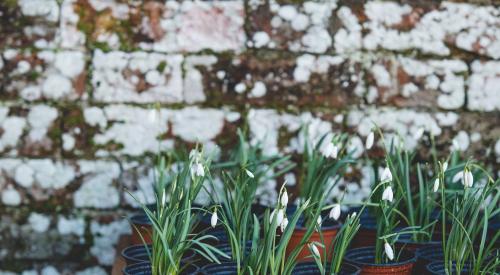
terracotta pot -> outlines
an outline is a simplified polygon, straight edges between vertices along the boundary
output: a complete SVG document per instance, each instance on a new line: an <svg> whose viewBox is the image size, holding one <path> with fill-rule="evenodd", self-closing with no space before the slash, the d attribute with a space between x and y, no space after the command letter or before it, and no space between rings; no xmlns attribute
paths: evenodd
<svg viewBox="0 0 500 275"><path fill-rule="evenodd" d="M444 262L442 261L436 261L429 263L426 267L426 273L421 273L424 274L429 274L444 275L446 274ZM460 270L461 274L469 274L472 272L472 268L470 264L465 264L465 266ZM455 269L457 265L453 264L452 269L452 275L457 274Z"/></svg>
<svg viewBox="0 0 500 275"><path fill-rule="evenodd" d="M152 224L146 214L136 214L131 217L130 220L133 226L132 225L131 245L138 245L146 243L147 244L152 244ZM144 238L144 243L142 239L142 238Z"/></svg>
<svg viewBox="0 0 500 275"><path fill-rule="evenodd" d="M376 221L374 217L370 216L368 212L364 212L360 219L360 228L352 241L351 246L353 248L365 247L370 246L374 246L376 241L377 235Z"/></svg>
<svg viewBox="0 0 500 275"><path fill-rule="evenodd" d="M399 258L398 262L394 262L383 264L375 264L375 247L363 247L349 250L345 256L345 261L349 263L355 264L361 268L361 275L368 274L376 274L380 275L384 274L405 275L411 275L416 261L416 257L414 252L407 250L402 250ZM394 254L398 255L398 251Z"/></svg>
<svg viewBox="0 0 500 275"><path fill-rule="evenodd" d="M293 270L292 274L297 275L303 275L307 274L314 275L320 275L321 273L316 264L317 263L308 262L306 263L301 263L297 264ZM361 270L360 268L352 264L347 263L343 263L341 267L341 269L338 275L356 275L360 274ZM329 274L330 270L328 266L326 269L326 274Z"/></svg>
<svg viewBox="0 0 500 275"><path fill-rule="evenodd" d="M326 250L327 257L330 258L332 254L333 250L332 245L331 245L335 238L340 227L340 224L332 221L325 218L321 228L321 233L324 241L325 249L319 249L322 258L326 257L324 251ZM291 237L287 246L286 251L288 256L301 242L307 230L300 226L300 221L299 221ZM314 261L310 251L307 245L298 253L297 259L299 261ZM315 231L311 236L307 242L317 242L322 243L320 233Z"/></svg>

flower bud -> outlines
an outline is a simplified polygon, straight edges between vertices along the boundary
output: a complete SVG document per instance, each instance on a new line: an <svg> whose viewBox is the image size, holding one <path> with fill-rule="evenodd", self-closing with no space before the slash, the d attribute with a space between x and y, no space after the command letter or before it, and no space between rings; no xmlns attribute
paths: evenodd
<svg viewBox="0 0 500 275"><path fill-rule="evenodd" d="M385 252L389 260L393 260L394 258L394 253L392 247L386 242L385 241L384 246Z"/></svg>
<svg viewBox="0 0 500 275"><path fill-rule="evenodd" d="M329 218L336 220L338 220L340 216L341 212L341 209L340 204L335 204L331 209L329 213Z"/></svg>
<svg viewBox="0 0 500 275"><path fill-rule="evenodd" d="M372 147L374 143L374 133L372 132L371 131L367 137L365 144L365 148L368 150L370 150Z"/></svg>

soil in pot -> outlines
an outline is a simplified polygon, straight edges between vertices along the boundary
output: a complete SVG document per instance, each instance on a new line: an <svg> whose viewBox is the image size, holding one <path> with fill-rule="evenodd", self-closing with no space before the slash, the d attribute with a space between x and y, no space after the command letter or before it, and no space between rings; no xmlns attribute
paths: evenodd
<svg viewBox="0 0 500 275"><path fill-rule="evenodd" d="M332 244L335 238L340 227L339 223L330 219L326 216L323 220L321 228L321 233L314 231L308 241L309 242L316 242L323 243L321 240L321 235L322 235L325 246L325 249L319 249L322 259L325 255L325 251L329 259L331 256L333 251ZM303 220L300 218L287 246L286 251L288 256L301 242L303 238L306 233L306 228L302 227ZM304 248L300 252L297 257L297 261L314 261L314 260L308 247L304 245Z"/></svg>
<svg viewBox="0 0 500 275"><path fill-rule="evenodd" d="M236 263L232 262L231 263L211 264L204 266L200 271L201 274L208 275L237 275L237 267Z"/></svg>
<svg viewBox="0 0 500 275"><path fill-rule="evenodd" d="M152 224L147 215L143 213L139 214L133 215L130 219L132 226L131 245L137 245L144 244L145 241L147 245L152 243L151 237L152 239Z"/></svg>
<svg viewBox="0 0 500 275"><path fill-rule="evenodd" d="M381 275L385 274L404 275L411 275L416 261L416 256L414 252L407 250L402 250L399 256L398 261L388 263L380 264L375 264L375 247L362 247L349 250L345 256L345 261L352 264L359 266L361 269L361 274L376 274ZM399 251L396 251L395 255L398 255Z"/></svg>
<svg viewBox="0 0 500 275"><path fill-rule="evenodd" d="M436 261L429 263L426 267L427 272L421 274L429 274L444 275L446 274L444 262L442 261ZM460 275L461 274L470 274L472 271L470 264L466 264L466 265L462 267ZM456 266L457 265L453 264L452 269L452 274L450 275L458 274L456 271Z"/></svg>
<svg viewBox="0 0 500 275"><path fill-rule="evenodd" d="M143 262L127 266L123 269L123 274L126 275L150 275L152 274L151 265L152 264ZM191 264L180 267L182 268L181 275L195 275L199 274L200 270L199 269L196 265Z"/></svg>
<svg viewBox="0 0 500 275"><path fill-rule="evenodd" d="M320 275L321 273L319 269L315 263L309 262L305 262L307 263L300 263L296 265L292 273L292 274L297 275L304 275L308 274L313 275ZM343 263L340 271L339 275L357 275L361 272L360 268L352 264L347 263ZM327 266L326 273L329 274L330 270Z"/></svg>

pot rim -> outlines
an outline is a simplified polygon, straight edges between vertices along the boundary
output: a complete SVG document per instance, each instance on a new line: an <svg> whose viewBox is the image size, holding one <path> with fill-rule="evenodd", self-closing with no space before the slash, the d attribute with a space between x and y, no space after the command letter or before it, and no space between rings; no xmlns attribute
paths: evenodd
<svg viewBox="0 0 500 275"><path fill-rule="evenodd" d="M152 253L152 245L150 244L139 244L137 245L132 245L128 246L121 251L121 255L124 259L133 261L138 262L150 262L145 260L140 259L127 255L127 252L137 249L145 249L143 250L149 249ZM147 256L147 253L148 252L144 251L146 254Z"/></svg>
<svg viewBox="0 0 500 275"><path fill-rule="evenodd" d="M388 263L380 264L371 263L357 260L354 260L350 259L349 255L358 251L375 251L375 247L373 246L370 246L366 247L361 247L348 250L345 255L345 260L351 263L358 264L356 265L363 266L384 267L398 266L405 265L411 263L415 263L417 259L417 257L416 253L406 249L402 249L403 251L412 255L410 259L402 261ZM374 254L373 257L374 259Z"/></svg>
<svg viewBox="0 0 500 275"><path fill-rule="evenodd" d="M149 226L152 225L152 224L147 215L143 213L139 213L132 215L130 218L131 223L132 223L136 225L140 225L144 226L145 225Z"/></svg>

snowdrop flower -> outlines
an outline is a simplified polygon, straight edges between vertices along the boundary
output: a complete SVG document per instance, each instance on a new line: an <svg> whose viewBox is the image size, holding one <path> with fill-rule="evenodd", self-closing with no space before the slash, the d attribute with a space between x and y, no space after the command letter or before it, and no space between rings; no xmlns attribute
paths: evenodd
<svg viewBox="0 0 500 275"><path fill-rule="evenodd" d="M383 171L381 175L381 181L383 182L388 181L388 182L392 181L392 174L389 168L387 166Z"/></svg>
<svg viewBox="0 0 500 275"><path fill-rule="evenodd" d="M439 188L440 181L439 178L436 178L436 179L433 186L433 192L437 192Z"/></svg>
<svg viewBox="0 0 500 275"><path fill-rule="evenodd" d="M287 226L289 222L287 218L285 217L280 225L281 232L283 233Z"/></svg>
<svg viewBox="0 0 500 275"><path fill-rule="evenodd" d="M329 218L336 220L338 220L340 216L341 212L341 209L340 204L334 204L334 205L331 209L329 213Z"/></svg>
<svg viewBox="0 0 500 275"><path fill-rule="evenodd" d="M245 170L246 174L251 178L253 179L254 178L254 174L248 170L246 168Z"/></svg>
<svg viewBox="0 0 500 275"><path fill-rule="evenodd" d="M218 215L217 214L217 210L215 209L211 217L211 225L214 229L217 224Z"/></svg>
<svg viewBox="0 0 500 275"><path fill-rule="evenodd" d="M321 216L318 216L317 221L317 225L320 226L321 226L322 220Z"/></svg>
<svg viewBox="0 0 500 275"><path fill-rule="evenodd" d="M388 260L393 260L394 258L394 253L392 247L386 242L385 241L384 246L385 252L387 256L390 259Z"/></svg>
<svg viewBox="0 0 500 275"><path fill-rule="evenodd" d="M284 191L282 195L281 196L280 202L282 206L286 207L288 203L288 196L285 188Z"/></svg>
<svg viewBox="0 0 500 275"><path fill-rule="evenodd" d="M464 175L464 173L465 172L461 171L456 174L455 175L452 180L452 182L456 182L462 179L463 179Z"/></svg>
<svg viewBox="0 0 500 275"><path fill-rule="evenodd" d="M393 187L389 186L385 188L382 195L382 200L385 200L391 202L393 201L393 193L392 188Z"/></svg>
<svg viewBox="0 0 500 275"><path fill-rule="evenodd" d="M204 177L205 173L204 168L202 164L198 162L196 162L192 165L191 170L192 177L198 176L196 177Z"/></svg>
<svg viewBox="0 0 500 275"><path fill-rule="evenodd" d="M313 254L315 258L319 258L320 257L320 253L318 249L315 244L311 243L310 242L309 247Z"/></svg>
<svg viewBox="0 0 500 275"><path fill-rule="evenodd" d="M471 172L467 169L466 170L463 177L462 178L462 183L464 186L469 188L472 187L473 183L473 176Z"/></svg>
<svg viewBox="0 0 500 275"><path fill-rule="evenodd" d="M277 225L280 226L282 224L285 217L284 218L284 213L283 209L279 209L276 213L275 209L271 214L270 219L270 223L272 223L274 218L274 215L276 215Z"/></svg>
<svg viewBox="0 0 500 275"><path fill-rule="evenodd" d="M321 153L324 157L329 158L329 157L336 158L338 154L338 147L334 145L334 144L330 142L331 143L329 143L321 149Z"/></svg>
<svg viewBox="0 0 500 275"><path fill-rule="evenodd" d="M365 148L368 150L370 150L372 147L374 143L374 135L373 130L372 133L371 131L367 137L365 144Z"/></svg>
<svg viewBox="0 0 500 275"><path fill-rule="evenodd" d="M442 167L443 171L444 172L447 170L448 166L448 162L445 162L443 165L443 169Z"/></svg>

